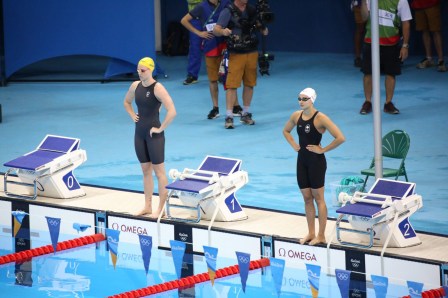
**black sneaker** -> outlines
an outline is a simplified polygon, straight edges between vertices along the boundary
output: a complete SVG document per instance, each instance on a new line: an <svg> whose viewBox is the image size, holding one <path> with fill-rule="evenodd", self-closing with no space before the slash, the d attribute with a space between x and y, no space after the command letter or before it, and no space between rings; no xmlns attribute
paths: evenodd
<svg viewBox="0 0 448 298"><path fill-rule="evenodd" d="M398 114L400 113L398 109L396 108L392 102L388 102L390 103L385 103L384 108L384 112L390 114Z"/></svg>
<svg viewBox="0 0 448 298"><path fill-rule="evenodd" d="M207 117L209 119L214 119L220 116L219 113L219 108L217 107L213 107L213 108L209 113Z"/></svg>
<svg viewBox="0 0 448 298"><path fill-rule="evenodd" d="M446 66L443 60L441 60L438 62L437 71L440 72L446 72L447 70Z"/></svg>
<svg viewBox="0 0 448 298"><path fill-rule="evenodd" d="M250 113L245 113L242 117L241 115L240 122L241 122L247 125L254 125L255 123L255 122L252 118L252 114Z"/></svg>
<svg viewBox="0 0 448 298"><path fill-rule="evenodd" d="M365 101L362 106L361 111L360 109L360 114L365 115L369 113L371 113L372 109L372 105L371 102L367 101Z"/></svg>
<svg viewBox="0 0 448 298"><path fill-rule="evenodd" d="M189 74L185 80L184 79L183 85L188 85L193 84L198 82L198 78L196 76L196 78L190 75Z"/></svg>
<svg viewBox="0 0 448 298"><path fill-rule="evenodd" d="M234 127L233 118L231 117L226 117L225 122L225 128L228 129L233 129Z"/></svg>
<svg viewBox="0 0 448 298"><path fill-rule="evenodd" d="M233 111L232 112L234 117L238 117L242 116L243 112L243 108L242 110L241 106L238 105L233 107Z"/></svg>

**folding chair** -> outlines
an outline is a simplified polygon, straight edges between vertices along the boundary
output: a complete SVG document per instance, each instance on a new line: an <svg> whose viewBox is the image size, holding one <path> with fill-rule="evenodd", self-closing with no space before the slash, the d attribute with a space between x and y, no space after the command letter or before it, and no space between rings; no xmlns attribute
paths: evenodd
<svg viewBox="0 0 448 298"><path fill-rule="evenodd" d="M387 178L393 177L396 181L399 176L404 176L406 181L408 181L408 179L405 167L405 160L409 150L410 146L410 137L405 131L401 130L393 130L385 135L382 139L382 156L388 158L383 160L383 166L385 161L391 161L387 159L392 159L399 160L399 166L394 168L390 167L383 167L382 171L382 177ZM363 191L367 183L368 178L371 176L375 176L375 162L374 157L371 162L370 167L361 171L361 174L367 176L364 180Z"/></svg>

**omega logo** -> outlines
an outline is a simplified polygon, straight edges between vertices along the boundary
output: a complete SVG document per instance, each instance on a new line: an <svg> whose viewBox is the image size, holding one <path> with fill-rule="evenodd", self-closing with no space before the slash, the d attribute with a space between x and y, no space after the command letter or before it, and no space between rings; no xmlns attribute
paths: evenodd
<svg viewBox="0 0 448 298"><path fill-rule="evenodd" d="M111 224L112 229L124 232L134 233L135 234L139 234L148 235L147 231L145 228L138 226L128 226L124 224L119 225L119 224L115 222Z"/></svg>
<svg viewBox="0 0 448 298"><path fill-rule="evenodd" d="M315 255L311 253L307 252L299 251L290 250L292 249L287 250L283 248L281 248L278 250L279 256L292 258L293 259L299 259L309 261L317 261L317 259Z"/></svg>

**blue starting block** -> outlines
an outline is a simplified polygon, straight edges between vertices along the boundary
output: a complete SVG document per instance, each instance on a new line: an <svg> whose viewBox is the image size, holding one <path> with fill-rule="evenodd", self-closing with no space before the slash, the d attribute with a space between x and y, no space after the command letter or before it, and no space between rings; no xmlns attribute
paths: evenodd
<svg viewBox="0 0 448 298"><path fill-rule="evenodd" d="M247 219L246 215L238 201L235 194L241 187L248 183L248 173L240 170L242 160L212 156L206 156L202 162L198 169L184 169L181 173L177 170L173 169L169 171L169 177L175 181L165 187L169 190L166 205L166 212L169 219L187 222L198 222L202 219L211 220L212 224L214 220L221 221L231 221ZM187 218L176 217L172 216L171 211L172 208L181 208L187 210ZM175 198L179 199L181 204L172 202Z"/></svg>
<svg viewBox="0 0 448 298"><path fill-rule="evenodd" d="M87 157L85 150L79 149L80 139L51 135L47 135L41 142L34 151L28 153L15 159L5 163L4 166L10 168L4 175L4 190L7 195L25 199L36 199L37 195L63 199L77 197L85 195L85 193L76 179L73 174L73 170L86 161ZM7 191L10 184L25 186L29 194L20 194ZM10 180L8 176L14 172L18 175L19 181L15 180Z"/></svg>
<svg viewBox="0 0 448 298"><path fill-rule="evenodd" d="M352 246L369 248L375 245L383 245L383 252L386 247L406 247L420 244L421 243L408 218L423 206L422 197L415 193L415 183L384 179L377 179L375 183L371 188L368 193L356 192L351 197L345 193L339 193L339 199L344 205L335 211L340 214L336 223L337 240L342 244ZM360 243L346 241L342 240L341 232L349 232L356 233L360 239ZM344 228L339 225L346 216L352 228Z"/></svg>

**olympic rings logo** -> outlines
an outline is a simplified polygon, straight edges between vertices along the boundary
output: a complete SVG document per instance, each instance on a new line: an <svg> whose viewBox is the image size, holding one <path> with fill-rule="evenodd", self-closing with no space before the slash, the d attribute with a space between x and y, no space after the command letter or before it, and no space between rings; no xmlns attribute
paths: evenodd
<svg viewBox="0 0 448 298"><path fill-rule="evenodd" d="M60 220L59 219L55 219L47 218L47 220L48 224L52 226L56 226L59 225Z"/></svg>
<svg viewBox="0 0 448 298"><path fill-rule="evenodd" d="M349 275L346 273L338 273L337 276L338 279L344 281L348 280L349 279Z"/></svg>
<svg viewBox="0 0 448 298"><path fill-rule="evenodd" d="M150 246L152 243L152 241L148 239L141 238L140 241L141 244L145 246Z"/></svg>
<svg viewBox="0 0 448 298"><path fill-rule="evenodd" d="M238 257L238 261L244 264L250 263L249 262L250 258L249 257L239 256Z"/></svg>
<svg viewBox="0 0 448 298"><path fill-rule="evenodd" d="M361 261L357 259L353 259L353 258L350 260L353 267L354 268L358 268L360 265Z"/></svg>
<svg viewBox="0 0 448 298"><path fill-rule="evenodd" d="M188 234L184 233L179 233L179 237L183 242L187 242L186 241L188 238Z"/></svg>

